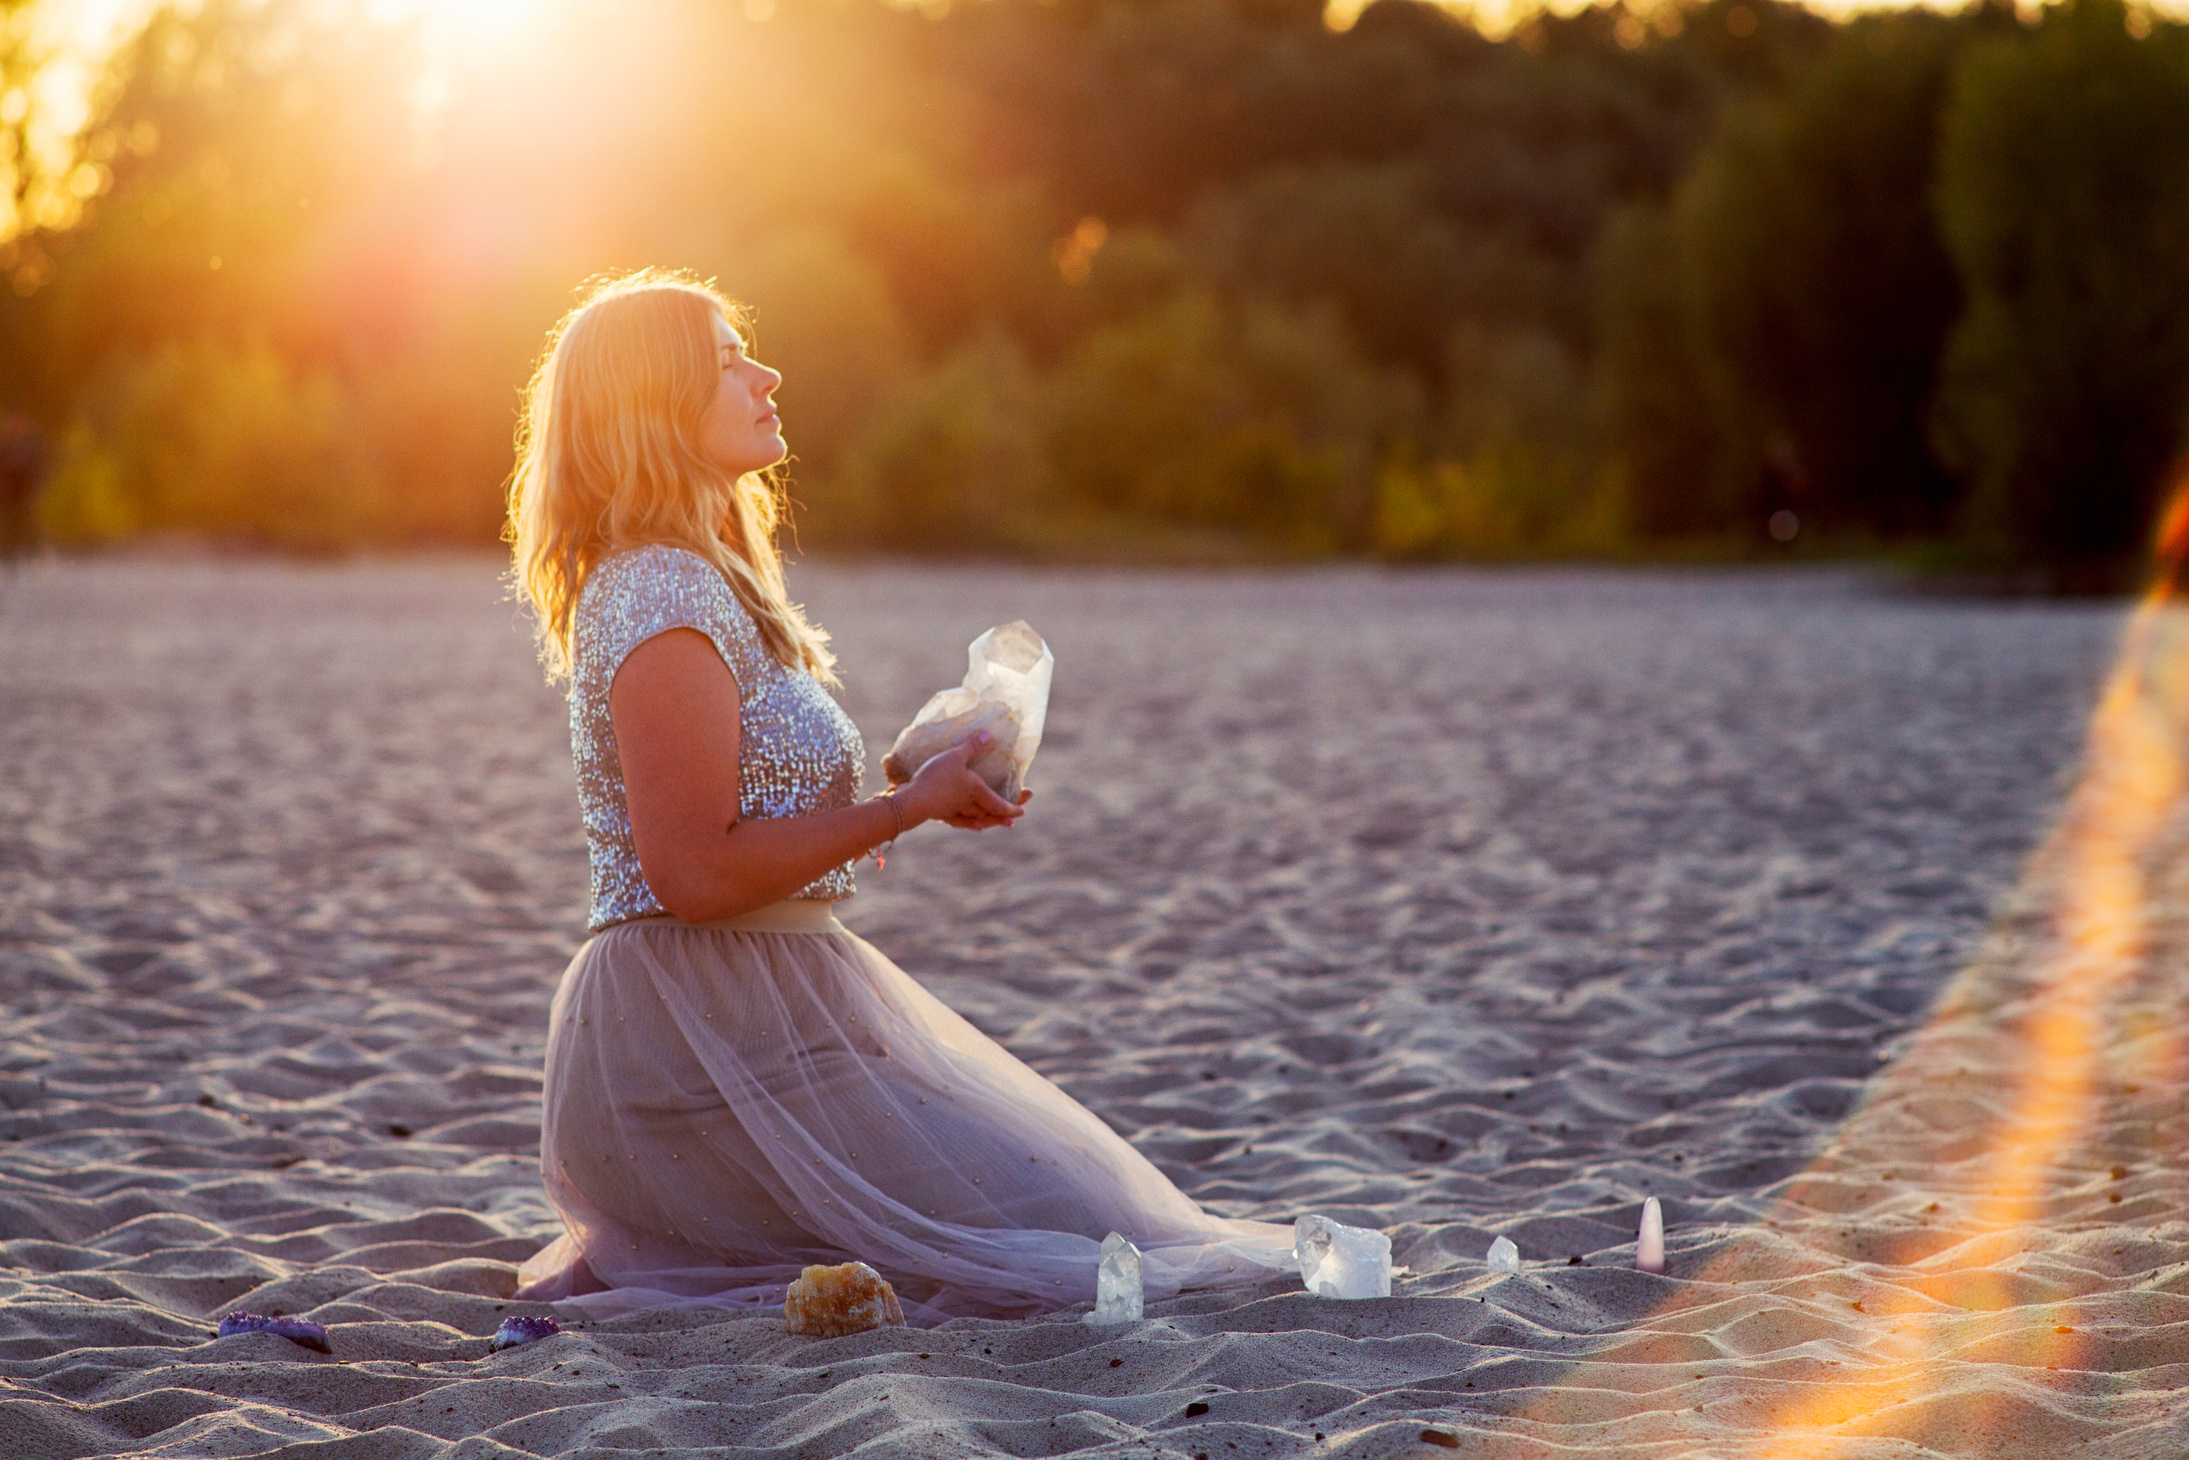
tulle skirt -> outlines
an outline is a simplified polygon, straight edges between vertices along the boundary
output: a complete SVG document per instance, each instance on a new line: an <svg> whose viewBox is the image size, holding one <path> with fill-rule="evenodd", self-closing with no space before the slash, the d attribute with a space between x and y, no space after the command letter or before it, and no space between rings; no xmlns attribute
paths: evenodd
<svg viewBox="0 0 2189 1460"><path fill-rule="evenodd" d="M542 1145L544 1183L567 1231L523 1266L518 1294L602 1315L686 1303L776 1307L806 1264L865 1260L896 1285L910 1322L930 1325L958 1315L1023 1316L1092 1300L1102 1238L1119 1231L1141 1248L1147 1297L1295 1272L1291 1228L1208 1214L1099 1119L948 1008L817 904L779 904L758 916L704 927L655 918L611 927L578 950L555 997L546 1061Z"/></svg>

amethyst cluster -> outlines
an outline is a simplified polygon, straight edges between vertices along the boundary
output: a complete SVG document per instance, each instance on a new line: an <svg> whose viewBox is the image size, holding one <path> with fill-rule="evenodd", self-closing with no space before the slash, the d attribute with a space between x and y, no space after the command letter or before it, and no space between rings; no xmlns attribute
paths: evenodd
<svg viewBox="0 0 2189 1460"><path fill-rule="evenodd" d="M507 1317L498 1328L489 1345L490 1353L533 1342L560 1333L560 1327L553 1318L542 1316Z"/></svg>
<svg viewBox="0 0 2189 1460"><path fill-rule="evenodd" d="M236 1312L223 1317L213 1337L223 1338L246 1333L270 1333L287 1339L303 1347L322 1353L331 1353L326 1328L320 1324L301 1319Z"/></svg>

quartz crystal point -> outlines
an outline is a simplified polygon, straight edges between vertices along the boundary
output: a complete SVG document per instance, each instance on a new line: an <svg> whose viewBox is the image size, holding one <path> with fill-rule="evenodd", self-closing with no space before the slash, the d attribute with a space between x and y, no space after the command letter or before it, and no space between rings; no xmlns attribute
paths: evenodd
<svg viewBox="0 0 2189 1460"><path fill-rule="evenodd" d="M1106 1325L1137 1321L1143 1317L1143 1285L1141 1253L1134 1244L1116 1232L1111 1232L1102 1244L1094 1310L1082 1319L1087 1324Z"/></svg>
<svg viewBox="0 0 2189 1460"><path fill-rule="evenodd" d="M1390 1296L1393 1272L1391 1239L1380 1231L1344 1226L1323 1215L1307 1215L1296 1219L1294 1251L1305 1287L1314 1295L1330 1298L1355 1299Z"/></svg>
<svg viewBox="0 0 2189 1460"><path fill-rule="evenodd" d="M1653 1195L1645 1200L1639 1226L1636 1265L1639 1270L1651 1273L1662 1273L1665 1268L1664 1237L1661 1204Z"/></svg>
<svg viewBox="0 0 2189 1460"><path fill-rule="evenodd" d="M552 1317L540 1316L512 1316L503 1320L488 1345L491 1353L540 1340L560 1332L559 1324Z"/></svg>
<svg viewBox="0 0 2189 1460"><path fill-rule="evenodd" d="M1501 1273L1518 1272L1520 1265L1520 1258L1517 1246L1506 1237L1500 1235L1490 1245L1487 1255L1487 1264L1490 1271Z"/></svg>
<svg viewBox="0 0 2189 1460"><path fill-rule="evenodd" d="M331 1353L326 1327L317 1323L301 1319L236 1312L223 1317L214 1335L218 1339L246 1333L261 1332L279 1336L308 1349L323 1353Z"/></svg>
<svg viewBox="0 0 2189 1460"><path fill-rule="evenodd" d="M789 1333L817 1337L838 1337L865 1331L887 1324L902 1326L905 1320L893 1289L871 1266L856 1261L835 1266L808 1265L786 1291L785 1316Z"/></svg>
<svg viewBox="0 0 2189 1460"><path fill-rule="evenodd" d="M882 765L892 786L907 783L926 760L985 731L992 737L988 748L968 761L968 767L1005 799L1015 801L1041 740L1055 659L1039 633L1022 620L988 629L968 646L968 671L961 686L937 692L899 736Z"/></svg>

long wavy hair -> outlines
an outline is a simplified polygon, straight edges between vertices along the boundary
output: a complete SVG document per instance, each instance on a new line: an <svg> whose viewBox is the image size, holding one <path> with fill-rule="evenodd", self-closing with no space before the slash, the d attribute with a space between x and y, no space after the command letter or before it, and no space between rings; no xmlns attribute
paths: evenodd
<svg viewBox="0 0 2189 1460"><path fill-rule="evenodd" d="M786 503L771 472L734 476L710 460L702 447L707 412L720 384L715 317L741 327L745 312L714 287L685 272L651 269L594 281L552 332L528 388L518 432L505 538L512 544L512 579L534 608L542 658L553 681L571 673L573 617L588 574L606 557L627 549L659 543L687 549L714 564L752 617L768 650L787 667L806 670L825 683L836 683L827 637L787 598L775 533Z"/></svg>

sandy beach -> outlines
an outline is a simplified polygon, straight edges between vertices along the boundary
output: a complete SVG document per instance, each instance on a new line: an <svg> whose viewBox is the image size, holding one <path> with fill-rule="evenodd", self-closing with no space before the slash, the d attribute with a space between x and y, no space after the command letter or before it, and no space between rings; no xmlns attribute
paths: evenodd
<svg viewBox="0 0 2189 1460"><path fill-rule="evenodd" d="M32 565L0 583L0 1457L993 1456L1836 1456L2189 1455L2189 857L2176 722L2129 716L2123 772L2091 780L2090 736L2128 615L2124 604L1911 599L1850 572L1368 571L1161 574L805 565L791 581L842 653L846 704L879 756L983 627L1025 616L1056 650L1056 687L1025 824L976 837L923 828L862 879L843 920L1226 1215L1285 1221L1310 1211L1388 1230L1407 1269L1389 1300L1324 1301L1287 1282L1154 1304L1143 1324L1093 1329L1077 1315L802 1340L775 1315L641 1314L488 1357L520 1261L559 1230L537 1183L539 1089L548 997L583 932L586 875L563 708L485 557L324 566L156 559ZM306 1315L330 1328L331 1356L268 1335L206 1338L232 1310ZM1663 1200L1671 1270L1633 1270L1638 1209ZM1520 1274L1485 1271L1496 1234L1520 1246Z"/></svg>

